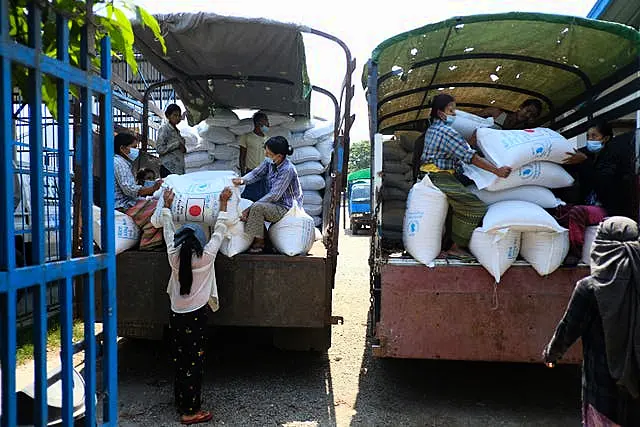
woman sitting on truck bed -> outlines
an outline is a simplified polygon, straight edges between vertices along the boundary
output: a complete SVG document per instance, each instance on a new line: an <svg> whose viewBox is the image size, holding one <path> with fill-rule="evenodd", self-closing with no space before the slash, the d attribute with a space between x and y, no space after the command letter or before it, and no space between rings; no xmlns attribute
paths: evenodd
<svg viewBox="0 0 640 427"><path fill-rule="evenodd" d="M569 229L570 251L564 264L575 265L581 258L585 230L587 226L599 224L606 216L632 216L630 198L633 181L633 152L624 142L613 139L613 130L608 122L601 122L587 130L587 146L573 153L569 153L565 163L578 184L578 198L566 200L573 203L556 209L556 217L561 225Z"/></svg>
<svg viewBox="0 0 640 427"><path fill-rule="evenodd" d="M158 200L144 197L150 196L159 189L163 181L158 179L154 185L146 187L137 184L132 171L132 163L137 157L139 153L136 147L138 142L136 137L129 133L118 133L114 139L114 148L115 208L131 217L141 230L140 250L151 250L163 246L162 232L151 224L150 220L155 210Z"/></svg>
<svg viewBox="0 0 640 427"><path fill-rule="evenodd" d="M431 108L431 124L425 135L425 142L421 162L421 172L427 173L432 183L446 195L452 211L452 235L453 245L446 254L452 258L469 259L471 255L462 249L467 248L472 234L475 229L481 222L486 212L486 205L467 189L456 176L456 169L463 163L472 164L505 179L510 174L511 168L506 166L498 168L478 155L458 132L448 125L455 115L456 104L455 100L451 95L441 94L434 97Z"/></svg>
<svg viewBox="0 0 640 427"><path fill-rule="evenodd" d="M269 192L257 201L249 208L242 213L242 220L246 222L245 233L254 238L250 253L261 253L264 249L264 221L275 223L282 219L295 202L298 206L302 206L302 192L297 172L293 164L287 159L287 155L293 154L293 149L285 138L281 136L276 136L267 140L265 144L265 159L261 165L244 176L233 180L234 185L250 184L262 179L267 179L269 187Z"/></svg>

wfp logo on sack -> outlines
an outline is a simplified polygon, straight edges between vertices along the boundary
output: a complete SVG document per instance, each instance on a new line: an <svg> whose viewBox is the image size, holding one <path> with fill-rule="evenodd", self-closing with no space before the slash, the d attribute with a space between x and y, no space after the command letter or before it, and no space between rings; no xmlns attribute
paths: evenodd
<svg viewBox="0 0 640 427"><path fill-rule="evenodd" d="M407 223L407 230L406 230L409 235L414 235L419 232L419 225L418 221L412 220Z"/></svg>
<svg viewBox="0 0 640 427"><path fill-rule="evenodd" d="M190 185L186 192L187 193L195 194L199 194L211 192L210 189L210 184L208 183L196 183L198 184L194 184Z"/></svg>
<svg viewBox="0 0 640 427"><path fill-rule="evenodd" d="M518 175L522 180L534 179L538 177L540 172L539 170L539 166L540 165L531 163L532 164L527 164L521 167L518 171Z"/></svg>
<svg viewBox="0 0 640 427"><path fill-rule="evenodd" d="M551 144L549 143L536 143L531 146L532 151L532 154L533 158L540 159L549 157L551 153Z"/></svg>

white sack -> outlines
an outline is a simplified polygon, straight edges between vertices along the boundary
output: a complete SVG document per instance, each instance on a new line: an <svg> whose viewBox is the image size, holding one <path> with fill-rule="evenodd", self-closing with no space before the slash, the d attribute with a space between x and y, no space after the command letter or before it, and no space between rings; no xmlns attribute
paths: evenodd
<svg viewBox="0 0 640 427"><path fill-rule="evenodd" d="M268 230L269 236L275 248L280 252L289 256L302 255L306 255L311 249L315 240L315 227L314 220L301 208L294 203L294 205L281 220L271 225Z"/></svg>
<svg viewBox="0 0 640 427"><path fill-rule="evenodd" d="M321 174L325 171L325 167L321 163L316 161L303 162L305 163L295 164L294 167L295 167L299 177L310 175L317 175Z"/></svg>
<svg viewBox="0 0 640 427"><path fill-rule="evenodd" d="M231 110L223 108L215 108L212 116L209 117L205 120L212 126L227 128L234 126L238 124L240 120L236 113Z"/></svg>
<svg viewBox="0 0 640 427"><path fill-rule="evenodd" d="M115 239L115 249L117 254L132 248L136 246L140 239L140 231L133 219L124 213L116 210L114 211ZM94 205L93 208L93 228L94 242L101 248L101 209Z"/></svg>
<svg viewBox="0 0 640 427"><path fill-rule="evenodd" d="M322 157L318 149L312 146L306 146L295 149L292 155L287 157L295 164L298 164L310 161L320 161Z"/></svg>
<svg viewBox="0 0 640 427"><path fill-rule="evenodd" d="M518 255L520 249L521 233L513 230L507 229L498 230L494 232L485 232L481 229L477 228L472 235L469 246L471 252L483 266L495 279L496 283L500 283L500 278L515 261Z"/></svg>
<svg viewBox="0 0 640 427"><path fill-rule="evenodd" d="M212 151L216 145L207 140L204 140L198 137L198 144L194 146L186 146L187 150L187 154L188 153L210 151Z"/></svg>
<svg viewBox="0 0 640 427"><path fill-rule="evenodd" d="M316 204L321 204L323 203L323 199L319 191L318 191L307 190L303 191L303 203Z"/></svg>
<svg viewBox="0 0 640 427"><path fill-rule="evenodd" d="M332 135L319 140L315 147L321 155L320 160L323 165L326 166L330 164L334 147L333 146L334 141Z"/></svg>
<svg viewBox="0 0 640 427"><path fill-rule="evenodd" d="M210 155L208 151L196 151L194 152L186 153L184 157L185 157L185 168L197 168L213 162L213 158Z"/></svg>
<svg viewBox="0 0 640 427"><path fill-rule="evenodd" d="M299 177L299 181L303 190L321 190L325 187L326 183L324 178L320 175L307 175Z"/></svg>
<svg viewBox="0 0 640 427"><path fill-rule="evenodd" d="M307 118L303 117L295 117L293 122L282 123L281 126L286 128L293 132L298 133L302 133L314 127L314 123Z"/></svg>
<svg viewBox="0 0 640 427"><path fill-rule="evenodd" d="M235 163L239 163L240 153L240 147L233 145L228 145L218 144L214 146L212 152L214 159L218 160L235 161Z"/></svg>
<svg viewBox="0 0 640 427"><path fill-rule="evenodd" d="M310 140L317 140L327 136L333 134L334 130L334 125L332 121L329 121L313 119L312 122L314 127L304 132L304 138Z"/></svg>
<svg viewBox="0 0 640 427"><path fill-rule="evenodd" d="M210 117L197 125L197 131L201 138L205 139L217 144L224 144L231 143L235 142L235 135L225 127L217 126L211 123L214 121Z"/></svg>
<svg viewBox="0 0 640 427"><path fill-rule="evenodd" d="M465 175L474 181L479 189L485 189L489 191L498 191L526 185L534 185L549 188L560 188L572 186L574 182L574 178L559 165L551 162L534 162L522 166L513 170L507 179L500 178L491 173L473 165L464 164L463 167Z"/></svg>
<svg viewBox="0 0 640 427"><path fill-rule="evenodd" d="M313 146L317 144L319 140L313 139L306 139L304 138L304 134L298 133L292 133L290 143L291 146L295 149L302 147L309 146Z"/></svg>
<svg viewBox="0 0 640 427"><path fill-rule="evenodd" d="M527 232L528 231L550 231L561 232L566 230L558 224L554 218L541 207L533 203L521 201L504 201L493 204L489 207L483 221L482 231L494 231L505 228L509 228L515 231Z"/></svg>
<svg viewBox="0 0 640 427"><path fill-rule="evenodd" d="M269 138L277 136L282 136L286 138L289 143L290 143L291 137L291 131L283 127L279 127L277 126L275 127L270 127L266 135Z"/></svg>
<svg viewBox="0 0 640 427"><path fill-rule="evenodd" d="M234 217L230 225L227 230L227 236L223 241L219 249L222 254L228 257L232 257L238 254L246 252L250 247L253 242L253 238L245 234L245 223L239 220L239 217ZM253 202L246 199L240 199L238 206L238 212L240 213L251 206Z"/></svg>
<svg viewBox="0 0 640 427"><path fill-rule="evenodd" d="M156 193L159 200L152 222L155 228L161 226L157 222L160 210L164 207L162 192L169 187L174 191L175 197L171 209L174 222L179 223L193 222L215 225L219 210L219 196L225 187L230 187L234 193L228 203L227 211L230 217L239 216L238 208L240 189L232 185L232 179L237 177L235 173L228 171L221 172L208 171L179 175L170 175L164 179L163 188Z"/></svg>
<svg viewBox="0 0 640 427"><path fill-rule="evenodd" d="M465 139L469 140L477 129L482 128L488 128L494 126L494 118L483 118L467 112L459 110L456 110L456 115L451 127L459 132Z"/></svg>
<svg viewBox="0 0 640 427"><path fill-rule="evenodd" d="M278 126L287 123L291 124L295 122L295 120L291 115L276 112L266 111L262 111L259 111L267 115L270 126Z"/></svg>
<svg viewBox="0 0 640 427"><path fill-rule="evenodd" d="M236 160L229 161L223 160L215 160L213 163L204 167L204 170L213 171L229 171L239 175L239 162Z"/></svg>
<svg viewBox="0 0 640 427"><path fill-rule="evenodd" d="M199 151L194 148L201 146L200 138L197 131L195 127L184 126L180 126L182 123L178 125L179 134L185 139L185 146L187 149L187 151Z"/></svg>
<svg viewBox="0 0 640 427"><path fill-rule="evenodd" d="M246 118L239 121L236 125L229 127L229 131L238 136L244 135L249 133L253 131L255 126L252 118Z"/></svg>
<svg viewBox="0 0 640 427"><path fill-rule="evenodd" d="M583 249L582 250L582 254L581 261L586 264L590 265L591 258L590 257L592 246L595 240L597 234L598 224L593 226L589 226L585 228Z"/></svg>
<svg viewBox="0 0 640 427"><path fill-rule="evenodd" d="M573 152L575 147L568 140L558 133L550 129L540 128L521 130L501 130L482 128L477 131L477 143L487 159L498 166L510 166L515 168L534 161L544 161L560 163L567 157L567 152Z"/></svg>
<svg viewBox="0 0 640 427"><path fill-rule="evenodd" d="M320 204L303 203L304 210L310 215L313 216L318 216L322 215L323 206Z"/></svg>
<svg viewBox="0 0 640 427"><path fill-rule="evenodd" d="M523 186L494 192L485 190L479 190L474 184L466 187L483 202L488 205L503 201L525 201L533 203L543 208L549 209L566 204L555 197L555 196L549 189L538 186Z"/></svg>
<svg viewBox="0 0 640 427"><path fill-rule="evenodd" d="M405 249L418 261L426 265L430 265L439 254L441 249L441 241L448 209L448 203L445 194L441 191L425 176L422 180L414 185L409 194L404 220L403 231L403 241Z"/></svg>
<svg viewBox="0 0 640 427"><path fill-rule="evenodd" d="M520 252L524 259L529 262L536 271L542 276L553 273L563 262L567 255L569 250L569 241L568 230L560 232L526 232L522 234L521 248Z"/></svg>

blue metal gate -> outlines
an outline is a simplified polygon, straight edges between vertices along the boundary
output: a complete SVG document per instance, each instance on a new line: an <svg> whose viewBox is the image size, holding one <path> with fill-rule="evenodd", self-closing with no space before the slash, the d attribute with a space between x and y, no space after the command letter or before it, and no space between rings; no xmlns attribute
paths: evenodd
<svg viewBox="0 0 640 427"><path fill-rule="evenodd" d="M35 2L28 2L28 47L11 40L9 0L0 0L0 285L0 331L1 407L0 426L5 427L17 425L16 382L16 319L17 291L29 288L34 292L34 322L35 402L33 410L35 425L47 426L47 285L57 281L60 290L62 410L63 425L73 425L73 362L72 355L73 287L74 279L82 283L85 347L85 388L86 426L96 426L96 394L97 382L95 324L95 274L101 274L103 310L104 347L103 352L101 394L104 398L104 408L100 423L111 426L117 426L117 371L115 261L113 174L113 132L111 96L111 48L109 39L102 40L100 50L100 75L93 74L89 50L92 41L86 28L82 34L81 70L69 64L69 30L67 18L57 15L57 59L42 54L41 24L42 14ZM13 189L13 147L12 68L16 66L29 68L28 103L30 122L28 142L31 204L32 265L17 268L14 242ZM45 262L45 234L48 230L44 210L44 194L42 111L42 83L43 73L57 79L58 148L59 218L57 246L59 261ZM81 134L74 144L82 169L82 195L81 212L83 243L82 256L74 258L72 252L71 178L69 117L70 84L79 89L81 108ZM94 97L100 101L101 195L102 253L93 253L93 221L92 126Z"/></svg>

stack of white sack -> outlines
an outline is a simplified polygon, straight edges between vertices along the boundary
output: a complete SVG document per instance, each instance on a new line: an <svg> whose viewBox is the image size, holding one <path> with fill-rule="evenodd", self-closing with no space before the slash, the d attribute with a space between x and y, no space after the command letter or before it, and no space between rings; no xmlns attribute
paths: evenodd
<svg viewBox="0 0 640 427"><path fill-rule="evenodd" d="M483 118L461 110L456 110L456 115L453 122L450 126L459 132L466 140L470 139L475 131L481 128L490 128L494 126L494 118Z"/></svg>
<svg viewBox="0 0 640 427"><path fill-rule="evenodd" d="M114 213L115 217L114 221L115 229L115 248L116 254L118 254L134 247L139 243L140 237L140 230L132 218L125 214L116 210ZM102 248L101 221L101 209L94 205L93 208L93 235L94 241L98 247Z"/></svg>
<svg viewBox="0 0 640 427"><path fill-rule="evenodd" d="M568 230L561 227L553 217L537 204L524 201L514 201L510 200L495 203L489 206L487 213L484 218L482 228L477 229L484 233L521 233L520 240L520 254L540 275L544 276L552 273L562 264L569 250ZM473 234L470 246L471 251L481 264L499 281L499 277L512 264L503 263L499 269L493 263L486 261L486 254L481 253L482 246L473 242L480 237ZM515 261L515 256L511 261Z"/></svg>
<svg viewBox="0 0 640 427"><path fill-rule="evenodd" d="M233 111L221 108L216 108L212 115L197 125L196 130L200 140L197 150L191 150L187 147L188 152L185 158L186 173L201 171L230 171L239 172L239 163L240 149L234 131L242 127L241 121Z"/></svg>
<svg viewBox="0 0 640 427"><path fill-rule="evenodd" d="M322 226L323 208L322 200L326 182L324 175L331 161L333 150L333 140L334 126L333 122L319 119L295 118L291 117L285 122L281 121L282 117L276 117L276 122L268 112L270 124L279 123L276 128L269 128L268 137L279 135L284 136L288 140L294 151L289 160L295 165L303 192L303 208L313 218L315 226Z"/></svg>
<svg viewBox="0 0 640 427"><path fill-rule="evenodd" d="M413 174L413 154L415 142L419 135L415 132L397 132L392 140L383 143L382 186L381 190L382 204L382 235L392 247L395 242L403 241L403 221L407 207L407 201L409 193L414 183Z"/></svg>

